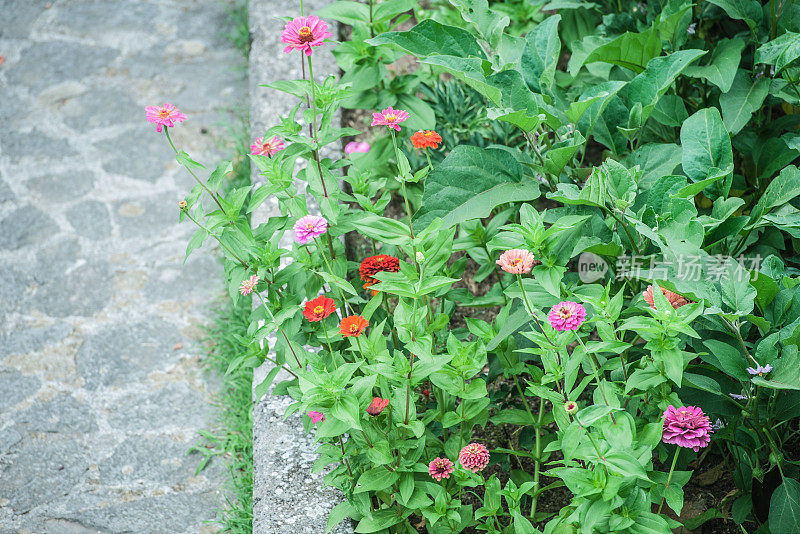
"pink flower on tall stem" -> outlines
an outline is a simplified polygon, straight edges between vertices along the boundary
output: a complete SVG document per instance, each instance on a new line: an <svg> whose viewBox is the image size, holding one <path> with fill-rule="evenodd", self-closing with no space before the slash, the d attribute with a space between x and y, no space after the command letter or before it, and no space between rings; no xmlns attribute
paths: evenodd
<svg viewBox="0 0 800 534"><path fill-rule="evenodd" d="M311 419L313 424L317 425L316 424L325 420L325 417L323 413L318 411L310 411L309 410L308 415Z"/></svg>
<svg viewBox="0 0 800 534"><path fill-rule="evenodd" d="M353 141L346 144L344 152L348 155L355 153L367 153L370 149L370 144L364 141L360 142Z"/></svg>
<svg viewBox="0 0 800 534"><path fill-rule="evenodd" d="M379 397L374 397L369 405L366 410L369 415L374 416L380 415L383 411L389 404L389 399L383 399Z"/></svg>
<svg viewBox="0 0 800 534"><path fill-rule="evenodd" d="M533 254L526 250L518 249L511 249L501 254L500 258L495 262L506 272L512 274L525 274L530 272L535 262Z"/></svg>
<svg viewBox="0 0 800 534"><path fill-rule="evenodd" d="M322 20L312 15L307 17L298 17L287 23L281 35L281 42L288 44L284 51L286 53L290 53L294 48L303 51L307 57L312 55L312 47L322 46L324 39L333 36L328 30L327 24Z"/></svg>
<svg viewBox="0 0 800 534"><path fill-rule="evenodd" d="M251 294L260 279L257 275L252 275L249 279L242 281L239 288L239 292L244 296Z"/></svg>
<svg viewBox="0 0 800 534"><path fill-rule="evenodd" d="M672 306L675 309L690 303L690 301L681 295L678 294L664 288L661 288L662 292L668 301ZM643 293L644 300L649 304L651 308L655 309L655 305L652 285L649 285Z"/></svg>
<svg viewBox="0 0 800 534"><path fill-rule="evenodd" d="M677 408L669 406L664 414L662 441L669 444L675 444L681 447L690 448L696 452L710 443L710 435L713 431L710 420L699 407L690 406Z"/></svg>
<svg viewBox="0 0 800 534"><path fill-rule="evenodd" d="M295 240L301 244L306 244L311 240L325 233L327 229L327 221L323 216L307 215L298 220L294 226L294 232Z"/></svg>
<svg viewBox="0 0 800 534"><path fill-rule="evenodd" d="M398 133L401 129L399 123L407 120L410 116L406 111L400 110L394 110L391 106L378 113L373 113L373 121L371 125L374 126L384 125L397 131Z"/></svg>
<svg viewBox="0 0 800 534"><path fill-rule="evenodd" d="M484 445L477 443L470 443L462 448L459 454L459 461L464 468L475 473L482 471L487 466L489 462L490 453Z"/></svg>
<svg viewBox="0 0 800 534"><path fill-rule="evenodd" d="M428 470L430 476L437 481L440 481L444 478L450 478L450 474L454 471L454 464L449 459L445 458L437 457L429 463Z"/></svg>
<svg viewBox="0 0 800 534"><path fill-rule="evenodd" d="M554 306L549 313L548 318L551 325L554 329L559 331L572 330L577 330L584 321L586 317L586 309L580 304L569 301L564 301Z"/></svg>
<svg viewBox="0 0 800 534"><path fill-rule="evenodd" d="M167 103L161 106L146 106L146 117L149 122L157 125L157 132L161 132L163 126L174 127L175 123L181 123L188 119L178 108L171 104Z"/></svg>
<svg viewBox="0 0 800 534"><path fill-rule="evenodd" d="M253 144L250 147L252 155L260 155L273 156L279 151L285 148L283 140L277 136L273 136L271 139L265 140L261 137L255 139Z"/></svg>

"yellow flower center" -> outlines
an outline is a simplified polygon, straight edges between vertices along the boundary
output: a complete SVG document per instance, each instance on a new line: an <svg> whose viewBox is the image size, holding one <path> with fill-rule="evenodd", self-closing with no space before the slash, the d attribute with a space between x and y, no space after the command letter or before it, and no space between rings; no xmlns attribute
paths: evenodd
<svg viewBox="0 0 800 534"><path fill-rule="evenodd" d="M306 226L308 230L309 230L313 229L314 225L314 223L307 223Z"/></svg>
<svg viewBox="0 0 800 534"><path fill-rule="evenodd" d="M170 115L170 111L165 108L161 108L159 111L159 113L160 117L165 118L169 116Z"/></svg>
<svg viewBox="0 0 800 534"><path fill-rule="evenodd" d="M393 122L397 120L397 119L396 115L392 114L387 114L389 115L385 115L385 120L388 122Z"/></svg>
<svg viewBox="0 0 800 534"><path fill-rule="evenodd" d="M321 314L324 310L323 306L319 305L314 308L313 311L316 314Z"/></svg>
<svg viewBox="0 0 800 534"><path fill-rule="evenodd" d="M568 319L572 315L571 312L568 308L562 307L558 312L559 316L564 319Z"/></svg>
<svg viewBox="0 0 800 534"><path fill-rule="evenodd" d="M522 262L521 258L515 258L511 263L512 266L516 266L520 263Z"/></svg>
<svg viewBox="0 0 800 534"><path fill-rule="evenodd" d="M308 42L313 41L313 35L311 29L307 26L302 26L298 31L301 43L305 43Z"/></svg>
<svg viewBox="0 0 800 534"><path fill-rule="evenodd" d="M358 331L358 327L356 324L352 324L350 327L350 332L353 333L357 332Z"/></svg>

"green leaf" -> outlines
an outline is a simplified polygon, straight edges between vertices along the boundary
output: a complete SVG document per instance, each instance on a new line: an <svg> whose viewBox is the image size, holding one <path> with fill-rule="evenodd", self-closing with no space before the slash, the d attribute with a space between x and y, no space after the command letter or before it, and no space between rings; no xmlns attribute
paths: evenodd
<svg viewBox="0 0 800 534"><path fill-rule="evenodd" d="M788 31L779 37L760 46L757 50L755 56L755 63L764 63L774 65L777 73L778 73L788 66L800 56L800 34Z"/></svg>
<svg viewBox="0 0 800 534"><path fill-rule="evenodd" d="M750 273L746 270L733 258L728 258L726 264L726 269L720 282L723 302L729 306L732 310L742 315L750 313L753 309L757 290L749 283L750 277Z"/></svg>
<svg viewBox="0 0 800 534"><path fill-rule="evenodd" d="M351 504L346 501L343 501L336 505L329 514L326 525L326 534L332 530L342 521L346 518L351 516L355 513L355 509Z"/></svg>
<svg viewBox="0 0 800 534"><path fill-rule="evenodd" d="M486 77L486 73L491 70L491 66L488 60L476 58L464 58L448 55L436 55L420 60L420 63L436 66L460 80L489 99L497 106L502 105L502 93L498 88L487 82Z"/></svg>
<svg viewBox="0 0 800 534"><path fill-rule="evenodd" d="M450 0L450 2L460 13L462 18L472 24L483 38L494 48L499 41L505 27L509 25L510 21L509 17L504 15L499 14L489 8L488 0Z"/></svg>
<svg viewBox="0 0 800 534"><path fill-rule="evenodd" d="M397 473L382 466L378 466L371 469L363 473L359 478L353 492L358 493L369 491L384 490L391 487L397 481L399 477Z"/></svg>
<svg viewBox="0 0 800 534"><path fill-rule="evenodd" d="M637 73L641 73L652 59L660 55L662 49L661 40L655 27L652 27L642 33L627 32L611 41L601 45L590 52L583 63L602 62L614 64L631 70Z"/></svg>
<svg viewBox="0 0 800 534"><path fill-rule="evenodd" d="M800 522L800 482L789 478L784 478L782 483L775 491L772 496L770 501L769 518L769 525L770 531L774 533L788 532L795 532Z"/></svg>
<svg viewBox="0 0 800 534"><path fill-rule="evenodd" d="M396 108L406 110L410 115L409 119L403 125L413 131L420 130L435 129L435 116L434 111L430 105L415 95L409 94L403 94L398 96Z"/></svg>
<svg viewBox="0 0 800 534"><path fill-rule="evenodd" d="M354 428L360 428L359 417L359 405L358 400L352 394L346 394L333 404L331 411L331 415L342 421L347 423Z"/></svg>
<svg viewBox="0 0 800 534"><path fill-rule="evenodd" d="M433 55L448 55L462 58L473 57L486 59L486 55L474 36L464 29L441 24L431 19L427 19L409 30L402 32L387 32L366 41L366 43L374 46L385 45L391 45L411 55L419 57L425 57Z"/></svg>
<svg viewBox="0 0 800 534"><path fill-rule="evenodd" d="M359 2L349 1L336 1L315 10L314 14L322 18L331 19L350 25L369 22L369 9L367 5Z"/></svg>
<svg viewBox="0 0 800 534"><path fill-rule="evenodd" d="M737 70L730 90L721 95L719 99L724 124L731 136L741 131L750 120L754 112L760 109L769 91L770 79L763 77L753 82L749 73L744 70Z"/></svg>
<svg viewBox="0 0 800 534"><path fill-rule="evenodd" d="M763 17L763 13L761 3L757 0L707 0L712 4L716 5L723 9L731 18L745 21L751 30L755 29L761 21Z"/></svg>
<svg viewBox="0 0 800 534"><path fill-rule="evenodd" d="M398 515L395 509L383 509L372 512L371 517L367 516L360 520L354 532L358 534L365 534L383 531L396 524L402 520L402 516Z"/></svg>
<svg viewBox="0 0 800 534"><path fill-rule="evenodd" d="M639 187L644 191L650 190L660 178L671 175L677 166L681 164L682 158L682 150L680 146L675 144L665 144L649 143L638 147L621 162L629 167L639 166L642 172L639 182Z"/></svg>
<svg viewBox="0 0 800 534"><path fill-rule="evenodd" d="M732 84L740 62L742 52L745 46L745 41L739 37L732 39L722 39L715 47L708 64L703 66L690 66L685 70L685 74L692 77L705 79L719 88L722 93L727 93L730 89Z"/></svg>
<svg viewBox="0 0 800 534"><path fill-rule="evenodd" d="M792 165L783 169L779 175L771 181L765 192L763 193L751 214L751 221L757 221L760 217L769 212L772 208L780 206L800 195L800 172L797 167Z"/></svg>
<svg viewBox="0 0 800 534"><path fill-rule="evenodd" d="M593 405L579 411L576 416L577 421L584 427L587 427L604 417L616 409L606 405Z"/></svg>
<svg viewBox="0 0 800 534"><path fill-rule="evenodd" d="M373 11L373 20L377 22L381 21L385 21L393 18L400 14L413 9L419 4L414 0L386 0L379 3L375 3Z"/></svg>
<svg viewBox="0 0 800 534"><path fill-rule="evenodd" d="M691 180L698 181L721 174L726 175L731 173L733 169L733 156L729 134L725 128L719 112L716 108L704 108L685 120L681 128L680 137L683 150L682 159L683 170Z"/></svg>
<svg viewBox="0 0 800 534"><path fill-rule="evenodd" d="M529 200L539 197L538 183L533 183L534 187L529 187L530 183L522 183L522 167L512 154L505 150L494 148L482 148L460 144L441 162L427 178L420 208L414 216L414 229L424 229L436 218L441 217L445 222L443 229L464 221L487 216L494 207L505 202Z"/></svg>
<svg viewBox="0 0 800 534"><path fill-rule="evenodd" d="M538 92L551 89L561 48L561 41L558 35L558 26L561 19L561 15L555 15L547 18L527 34L521 60L521 71L526 82L530 88Z"/></svg>

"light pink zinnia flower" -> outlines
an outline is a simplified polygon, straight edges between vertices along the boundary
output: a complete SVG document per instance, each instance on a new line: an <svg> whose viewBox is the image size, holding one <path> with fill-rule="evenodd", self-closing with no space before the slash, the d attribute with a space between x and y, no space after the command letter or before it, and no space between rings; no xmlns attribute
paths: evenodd
<svg viewBox="0 0 800 534"><path fill-rule="evenodd" d="M325 420L325 417L323 413L318 411L309 411L308 414L312 421L312 423L316 425L318 423Z"/></svg>
<svg viewBox="0 0 800 534"><path fill-rule="evenodd" d="M475 473L483 470L488 465L490 455L488 450L484 445L477 443L470 443L462 448L459 454L459 461L464 468Z"/></svg>
<svg viewBox="0 0 800 534"><path fill-rule="evenodd" d="M270 139L265 141L264 139L260 137L255 139L253 144L250 147L252 155L260 155L273 156L279 151L285 148L283 140L276 136L275 136Z"/></svg>
<svg viewBox="0 0 800 534"><path fill-rule="evenodd" d="M505 272L512 274L525 274L530 272L534 264L535 260L533 254L526 250L518 249L512 249L503 253L496 262Z"/></svg>
<svg viewBox="0 0 800 534"><path fill-rule="evenodd" d="M663 288L661 288L663 294L674 309L676 309L682 306L690 303L690 301L683 296ZM643 292L643 296L646 302L654 309L655 309L653 290L653 285L648 285L647 289Z"/></svg>
<svg viewBox="0 0 800 534"><path fill-rule="evenodd" d="M173 127L176 123L180 123L188 119L181 111L172 104L166 103L161 106L146 106L146 117L148 121L157 125L157 132L162 132L162 126Z"/></svg>
<svg viewBox="0 0 800 534"><path fill-rule="evenodd" d="M284 51L285 53L289 53L294 49L302 50L308 56L312 56L312 47L322 46L324 39L333 36L328 30L327 24L322 20L312 15L307 17L298 17L287 23L281 35L281 42L288 44Z"/></svg>
<svg viewBox="0 0 800 534"><path fill-rule="evenodd" d="M352 141L345 146L344 151L347 155L354 153L367 153L370 149L370 144L364 141L360 142Z"/></svg>
<svg viewBox="0 0 800 534"><path fill-rule="evenodd" d="M294 230L295 240L301 244L305 244L309 241L325 233L327 228L327 221L323 216L307 215L298 220L294 226Z"/></svg>
<svg viewBox="0 0 800 534"><path fill-rule="evenodd" d="M558 331L571 330L577 330L584 321L586 317L586 312L584 307L580 304L568 301L564 301L554 306L549 313L548 319L552 327Z"/></svg>
<svg viewBox="0 0 800 534"><path fill-rule="evenodd" d="M410 115L406 111L400 110L394 110L391 106L378 113L373 113L373 119L372 126L383 125L387 126L399 132L400 128L399 123L408 119Z"/></svg>
<svg viewBox="0 0 800 534"><path fill-rule="evenodd" d="M430 476L437 481L440 481L444 478L450 478L450 474L454 471L454 464L449 459L445 458L437 457L429 463L428 470Z"/></svg>
<svg viewBox="0 0 800 534"><path fill-rule="evenodd" d="M664 414L663 432L662 439L665 443L672 444L687 448L691 448L696 452L710 443L710 435L713 431L711 425L710 420L699 407L690 406L677 408L669 406Z"/></svg>
<svg viewBox="0 0 800 534"><path fill-rule="evenodd" d="M253 275L248 279L241 282L239 289L240 293L245 296L251 293L254 289L260 279L257 275Z"/></svg>

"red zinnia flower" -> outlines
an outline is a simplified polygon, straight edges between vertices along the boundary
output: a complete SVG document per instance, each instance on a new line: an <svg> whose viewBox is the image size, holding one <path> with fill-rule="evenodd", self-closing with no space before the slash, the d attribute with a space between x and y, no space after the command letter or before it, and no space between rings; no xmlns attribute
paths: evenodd
<svg viewBox="0 0 800 534"><path fill-rule="evenodd" d="M370 286L379 282L374 276L378 272L399 272L399 259L382 253L381 255L373 256L366 258L362 261L359 268L359 272L361 279L365 281L363 288L366 289ZM372 291L373 295L377 294L377 291Z"/></svg>
<svg viewBox="0 0 800 534"><path fill-rule="evenodd" d="M375 416L379 415L389 404L389 399L383 399L379 397L374 397L371 402L367 409L367 413L370 415Z"/></svg>
<svg viewBox="0 0 800 534"><path fill-rule="evenodd" d="M315 322L327 318L336 308L335 304L333 300L323 295L320 295L314 299L305 303L303 314L310 322Z"/></svg>
<svg viewBox="0 0 800 534"><path fill-rule="evenodd" d="M419 149L428 148L437 149L442 140L441 136L433 130L424 131L420 130L415 133L411 136L411 141L414 147Z"/></svg>
<svg viewBox="0 0 800 534"><path fill-rule="evenodd" d="M345 337L356 337L360 336L368 325L369 324L367 320L360 316L355 315L346 317L340 322L340 334Z"/></svg>

